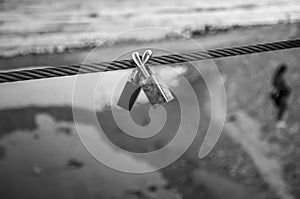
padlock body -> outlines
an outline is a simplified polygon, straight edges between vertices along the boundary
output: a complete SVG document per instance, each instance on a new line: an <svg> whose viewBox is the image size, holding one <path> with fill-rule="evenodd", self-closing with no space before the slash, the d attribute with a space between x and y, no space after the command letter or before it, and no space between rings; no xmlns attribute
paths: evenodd
<svg viewBox="0 0 300 199"><path fill-rule="evenodd" d="M143 90L152 106L156 107L155 108L160 105L170 101L174 98L171 92L168 88L167 86L161 79L158 75L152 74L151 75L151 76L141 81L142 87Z"/></svg>
<svg viewBox="0 0 300 199"><path fill-rule="evenodd" d="M133 82L130 80L128 80L125 85L119 99L117 103L117 105L129 111L131 110L134 104L138 97L141 90L141 88L140 84Z"/></svg>

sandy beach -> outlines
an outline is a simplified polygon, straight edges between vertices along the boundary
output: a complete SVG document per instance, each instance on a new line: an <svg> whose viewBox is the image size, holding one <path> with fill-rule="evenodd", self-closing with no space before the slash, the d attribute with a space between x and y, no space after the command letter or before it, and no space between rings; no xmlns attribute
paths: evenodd
<svg viewBox="0 0 300 199"><path fill-rule="evenodd" d="M146 174L131 174L119 172L99 163L86 149L79 138L81 136L92 143L99 134L91 117L95 111L99 122L112 142L124 149L140 152L147 152L162 147L174 137L173 126L167 126L157 135L144 142L127 137L113 120L111 97L113 87L119 92L122 88L117 87L115 82L131 71L107 72L102 77L97 96L99 101L96 108L83 96L74 105L73 90L76 77L66 77L20 83L0 84L0 197L7 198L187 198L210 198L214 199L225 198L281 198L288 199L300 197L300 176L299 149L300 143L299 126L300 118L299 73L300 53L298 49L234 57L193 63L195 67L207 74L213 83L217 75L210 68L211 64L216 64L225 82L228 115L234 115L234 119L227 122L217 144L209 155L202 159L198 159L198 152L211 115L205 111L209 100L209 94L204 82L188 64L175 66L174 73L168 75L167 82L182 99L188 110L192 112L196 105L202 111L200 125L197 136L189 150L176 161L164 169ZM78 49L73 52L20 56L9 58L0 58L1 71L39 66L58 66L85 62L98 62L124 58L124 53L138 49L153 48L166 49L170 52L183 52L196 51L200 48L182 37L149 42L130 42L97 48L91 53L90 49ZM242 26L223 31L212 32L202 35L192 34L192 38L204 49L210 49L291 39L300 38L300 23L280 23L275 25ZM286 129L280 130L275 128L275 111L269 98L271 87L271 77L275 68L281 63L286 63L289 67L287 77L288 83L292 89L292 98L289 106ZM149 132L164 119L160 109L149 114L150 105L141 98L130 115L137 124L144 126L151 124L145 132ZM105 151L107 155L113 157L129 167L153 168L155 160L147 161L118 152L100 137L100 148L95 150ZM173 116L176 121L181 118L177 114L178 105L176 101L165 105L165 112ZM87 89L100 77L98 73L82 77L83 89ZM194 104L180 75L190 82L191 88L195 91L199 104ZM74 126L74 109L80 114L78 127ZM170 154L163 154L162 158L176 153L181 146L170 148ZM117 113L125 117L129 114L120 109L115 109ZM74 159L81 163L67 166L69 161ZM166 50L155 51L156 55L165 54ZM158 72L164 75L164 68L157 67ZM214 83L215 89L220 89L220 85ZM103 89L109 83L110 87Z"/></svg>

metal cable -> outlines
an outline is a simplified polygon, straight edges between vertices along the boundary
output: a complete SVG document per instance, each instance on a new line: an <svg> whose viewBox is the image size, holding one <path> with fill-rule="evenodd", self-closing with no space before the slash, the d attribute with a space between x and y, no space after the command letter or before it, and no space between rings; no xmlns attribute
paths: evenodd
<svg viewBox="0 0 300 199"><path fill-rule="evenodd" d="M242 55L265 52L288 49L296 48L300 47L300 38L295 40L290 40L259 44L241 46L210 50L206 51L180 54L173 54L153 57L147 62L150 66L170 64L175 64L195 61L220 58L234 56ZM34 69L15 71L4 72L0 73L0 83L13 82L29 80L49 78L55 77L70 76L79 74L83 74L101 72L125 69L134 68L135 66L132 60L122 60L118 61L104 62L97 63L85 64L77 64L68 66L50 67Z"/></svg>

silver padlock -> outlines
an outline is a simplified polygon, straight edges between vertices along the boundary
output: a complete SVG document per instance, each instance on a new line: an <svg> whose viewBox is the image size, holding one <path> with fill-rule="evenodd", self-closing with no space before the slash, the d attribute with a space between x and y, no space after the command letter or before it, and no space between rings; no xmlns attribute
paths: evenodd
<svg viewBox="0 0 300 199"><path fill-rule="evenodd" d="M131 110L134 104L138 97L141 90L140 79L140 75L141 75L138 69L139 68L134 68L128 80L125 85L118 101L117 105L129 111ZM144 53L144 55L142 57L142 62L145 63L147 62L150 57Z"/></svg>
<svg viewBox="0 0 300 199"><path fill-rule="evenodd" d="M134 61L138 67L142 75L141 74L141 79L140 83L144 92L146 95L151 105L155 108L160 105L170 101L174 98L171 92L167 86L161 79L158 75L152 73L152 72L149 67L148 67L144 64L147 62L143 62L140 57L138 52L133 52L132 57ZM152 50L148 50L144 52L143 58L144 56L149 59L152 54Z"/></svg>

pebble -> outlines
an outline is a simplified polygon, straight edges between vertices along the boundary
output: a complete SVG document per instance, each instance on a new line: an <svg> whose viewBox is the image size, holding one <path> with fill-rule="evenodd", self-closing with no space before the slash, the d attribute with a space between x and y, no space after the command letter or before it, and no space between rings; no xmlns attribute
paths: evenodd
<svg viewBox="0 0 300 199"><path fill-rule="evenodd" d="M32 173L33 175L38 176L42 174L42 169L40 167L36 166L34 168L33 166Z"/></svg>

